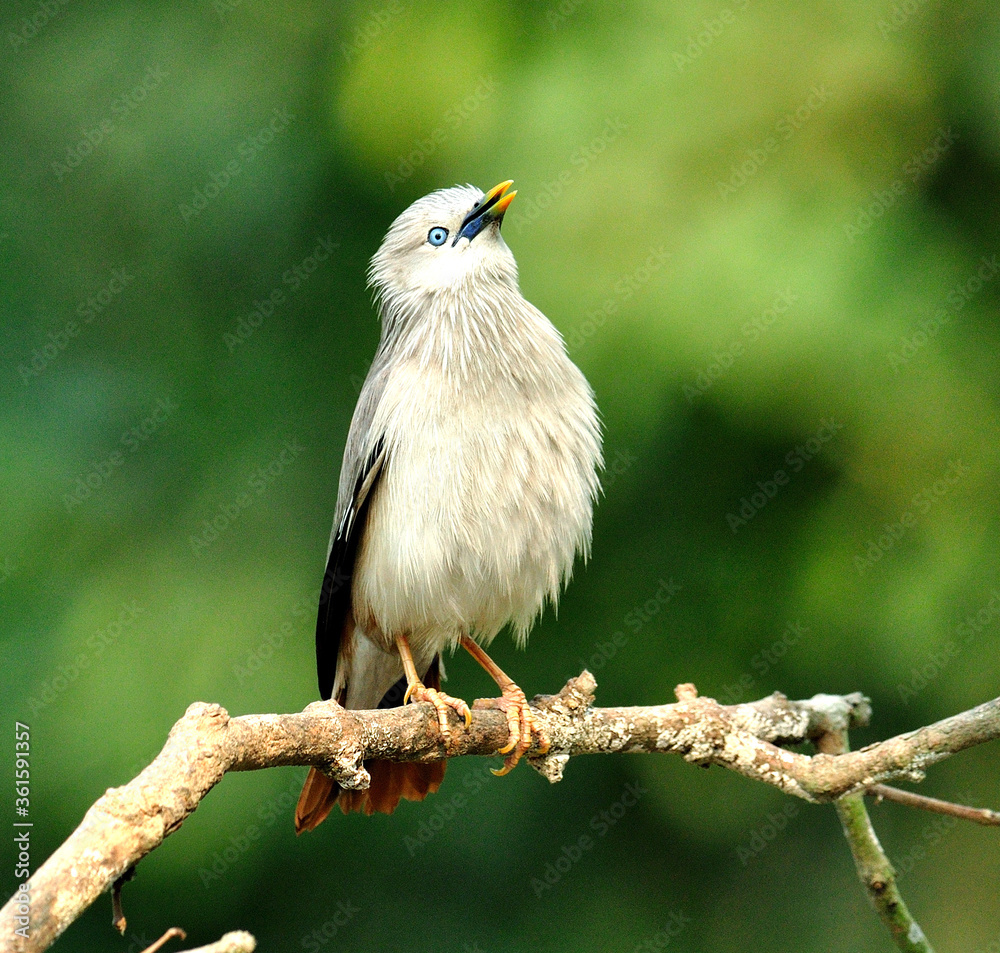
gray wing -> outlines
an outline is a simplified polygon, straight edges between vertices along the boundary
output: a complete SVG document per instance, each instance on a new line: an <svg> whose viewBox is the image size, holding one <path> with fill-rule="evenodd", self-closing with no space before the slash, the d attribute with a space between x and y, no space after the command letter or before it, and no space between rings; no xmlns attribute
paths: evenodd
<svg viewBox="0 0 1000 953"><path fill-rule="evenodd" d="M372 422L386 383L386 362L384 352L380 348L362 388L350 428L341 471L336 514L319 603L316 633L316 657L320 697L325 700L331 698L344 623L351 608L351 584L358 547L364 532L369 502L385 467L387 452L383 435L372 433Z"/></svg>

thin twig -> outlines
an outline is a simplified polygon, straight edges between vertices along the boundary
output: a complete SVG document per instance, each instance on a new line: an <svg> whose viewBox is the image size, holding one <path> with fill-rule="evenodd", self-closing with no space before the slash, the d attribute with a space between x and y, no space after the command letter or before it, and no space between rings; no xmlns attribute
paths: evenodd
<svg viewBox="0 0 1000 953"><path fill-rule="evenodd" d="M121 900L122 884L122 880L120 879L115 881L112 891L112 927L117 930L120 935L124 936L127 929L127 920L124 914Z"/></svg>
<svg viewBox="0 0 1000 953"><path fill-rule="evenodd" d="M127 927L127 921L123 911L122 894L124 884L135 877L135 867L131 866L122 876L115 880L112 890L112 926L124 937Z"/></svg>
<svg viewBox="0 0 1000 953"><path fill-rule="evenodd" d="M849 794L834 803L854 859L858 875L875 909L890 931L897 948L908 953L934 953L932 946L909 911L899 892L894 871L874 831L864 803L864 793ZM817 741L817 750L830 755L842 755L849 750L847 731L835 731L825 735Z"/></svg>
<svg viewBox="0 0 1000 953"><path fill-rule="evenodd" d="M123 873L174 833L226 773L290 765L319 767L346 789L364 789L371 781L364 762L369 759L428 762L460 754L493 756L507 741L509 730L502 711L475 709L469 729L460 728L456 717L447 749L432 705L425 703L378 711L348 711L333 702L319 702L296 714L231 717L221 706L194 702L172 729L162 752L130 784L108 790L90 809L77 829L32 876L25 886L31 897L30 936L21 943L17 896L0 909L0 952L41 953ZM533 699L533 717L551 744L547 752L529 751L528 762L551 781L559 780L570 757L581 754L675 753L694 763L719 765L812 802L834 800L894 778L921 779L926 767L957 752L1000 737L1000 699L888 740L837 756L821 753L811 757L780 748L867 723L871 708L863 695L818 695L806 701L790 701L778 693L754 703L726 706L699 696L693 686L679 686L677 703L635 708L594 708L594 676L586 672L568 682L558 695Z"/></svg>
<svg viewBox="0 0 1000 953"><path fill-rule="evenodd" d="M256 946L256 940L251 934L245 931L233 931L226 934L216 941L207 945L181 953L254 953Z"/></svg>
<svg viewBox="0 0 1000 953"><path fill-rule="evenodd" d="M233 931L224 935L218 940L210 944L186 951L179 951L179 953L254 953L256 946L256 940L251 934L245 931ZM182 940L186 939L186 934L184 930L176 926L166 931L161 938L141 952L144 953L156 953L171 939L176 937Z"/></svg>
<svg viewBox="0 0 1000 953"><path fill-rule="evenodd" d="M1000 826L1000 812L985 808L975 808L918 794L891 786L878 784L865 791L867 795L905 805L914 808L951 816L987 826Z"/></svg>
<svg viewBox="0 0 1000 953"><path fill-rule="evenodd" d="M171 939L175 938L186 939L186 934L184 930L178 927L172 927L167 930L159 939L142 951L142 953L156 953Z"/></svg>

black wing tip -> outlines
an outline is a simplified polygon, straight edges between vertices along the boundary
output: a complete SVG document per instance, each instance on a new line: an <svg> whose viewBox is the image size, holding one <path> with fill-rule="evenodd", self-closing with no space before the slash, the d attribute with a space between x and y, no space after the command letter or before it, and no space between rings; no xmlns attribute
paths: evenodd
<svg viewBox="0 0 1000 953"><path fill-rule="evenodd" d="M344 623L350 610L352 577L360 536L363 531L369 505L375 485L381 475L384 458L384 438L380 437L357 479L351 504L344 516L330 551L319 599L316 633L316 655L319 691L321 699L329 700L336 676L337 661ZM361 492L367 480L368 484L366 492Z"/></svg>

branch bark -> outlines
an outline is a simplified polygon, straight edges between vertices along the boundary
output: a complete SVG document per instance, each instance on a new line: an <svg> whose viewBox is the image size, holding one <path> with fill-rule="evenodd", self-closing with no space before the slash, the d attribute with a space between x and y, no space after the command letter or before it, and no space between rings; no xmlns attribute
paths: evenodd
<svg viewBox="0 0 1000 953"><path fill-rule="evenodd" d="M250 933L243 931L234 931L226 934L218 940L210 944L183 952L184 953L253 953L256 949L256 940ZM169 939L176 937L186 938L184 932L178 928L173 928L165 933L158 941L146 949L142 953L157 953Z"/></svg>
<svg viewBox="0 0 1000 953"><path fill-rule="evenodd" d="M506 716L495 710L475 710L470 730L461 730L455 719L451 748L443 746L433 708L428 703L378 711L348 711L332 702L320 702L296 714L230 716L221 706L195 702L174 726L160 755L128 785L110 789L92 806L77 829L26 883L30 893L30 925L28 938L17 936L19 905L15 896L0 911L0 952L36 953L45 949L119 877L173 833L226 773L280 766L318 766L347 788L367 788L366 759L426 761L461 755L493 755L507 740ZM790 701L778 693L755 703L726 706L699 696L692 685L677 686L677 703L649 707L594 708L594 677L587 671L570 681L558 695L537 697L532 703L551 747L545 755L529 752L529 762L550 781L558 781L571 755L623 752L675 753L696 764L717 764L811 802L830 801L890 779L920 780L926 767L968 747L1000 738L1000 699L909 733L846 754L806 756L779 748L867 724L871 709L863 695L818 695L807 701Z"/></svg>
<svg viewBox="0 0 1000 953"><path fill-rule="evenodd" d="M183 952L184 953L253 953L256 949L256 940L251 934L245 931L234 931L224 935L218 940L210 944ZM182 929L175 927L169 929L156 941L141 953L158 953L170 940L175 938L186 939L186 934Z"/></svg>
<svg viewBox="0 0 1000 953"><path fill-rule="evenodd" d="M894 787L883 785L876 785L866 790L866 795L881 800L887 800L914 808L970 821L985 826L1000 826L1000 812L985 808L975 808L921 795Z"/></svg>
<svg viewBox="0 0 1000 953"><path fill-rule="evenodd" d="M888 929L897 948L907 953L934 953L932 946L909 910L899 891L894 870L876 835L865 806L863 792L846 795L836 802L835 806L855 862L856 871L869 896L869 900ZM816 741L819 752L841 756L849 750L847 731L835 731L825 735Z"/></svg>

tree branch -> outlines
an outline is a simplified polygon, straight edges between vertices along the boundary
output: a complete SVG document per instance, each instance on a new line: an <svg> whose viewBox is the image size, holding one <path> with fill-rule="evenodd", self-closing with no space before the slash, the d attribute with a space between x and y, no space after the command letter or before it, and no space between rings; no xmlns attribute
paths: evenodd
<svg viewBox="0 0 1000 953"><path fill-rule="evenodd" d="M254 953L256 946L256 939L246 931L234 931L224 935L218 940L208 945L187 951L184 953Z"/></svg>
<svg viewBox="0 0 1000 953"><path fill-rule="evenodd" d="M346 788L366 788L370 780L364 760L428 761L460 755L494 755L509 737L505 716L498 710L474 710L471 729L460 730L456 719L449 750L442 744L433 707L427 704L367 712L347 711L332 702L314 703L298 714L229 716L221 706L195 702L173 727L161 754L129 784L108 790L89 810L80 825L29 880L30 924L27 938L17 937L19 902L16 896L0 911L0 953L44 951L97 897L176 829L226 773L280 766L318 766ZM552 744L547 754L529 753L530 763L552 782L559 780L571 755L622 752L675 753L696 764L718 764L812 802L829 801L896 777L919 780L927 766L965 748L1000 737L1000 699L910 733L843 755L818 754L812 757L778 748L867 724L871 709L863 695L818 695L807 701L790 701L778 693L755 703L727 706L699 696L692 685L677 686L677 703L650 707L592 708L596 683L589 671L571 680L558 695L534 698L536 718Z"/></svg>
<svg viewBox="0 0 1000 953"><path fill-rule="evenodd" d="M910 807L970 821L985 826L1000 826L1000 812L985 808L976 808L921 795L897 788L879 784L868 789L865 793L879 800L887 800Z"/></svg>
<svg viewBox="0 0 1000 953"><path fill-rule="evenodd" d="M186 951L183 953L253 953L256 949L256 940L250 933L243 931L233 931L222 936L219 940L199 948ZM142 953L157 953L171 939L175 938L186 939L186 934L182 929L174 927L169 929L155 942L145 949Z"/></svg>
<svg viewBox="0 0 1000 953"><path fill-rule="evenodd" d="M182 940L186 940L186 935L185 931L177 927L171 927L161 937L142 951L142 953L156 953L166 945L171 939L178 938ZM115 884L116 891L120 891L122 882L120 878ZM120 893L116 895L120 898Z"/></svg>
<svg viewBox="0 0 1000 953"><path fill-rule="evenodd" d="M874 908L889 930L896 947L906 953L934 953L933 948L917 922L912 916L899 891L894 870L877 837L866 809L863 792L847 795L836 802L835 806L855 862L856 870ZM817 749L825 754L842 755L849 750L847 731L831 731L817 740Z"/></svg>

